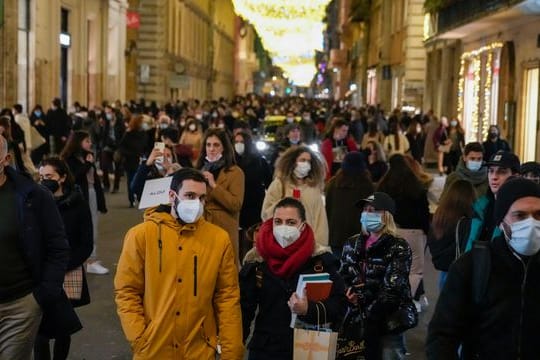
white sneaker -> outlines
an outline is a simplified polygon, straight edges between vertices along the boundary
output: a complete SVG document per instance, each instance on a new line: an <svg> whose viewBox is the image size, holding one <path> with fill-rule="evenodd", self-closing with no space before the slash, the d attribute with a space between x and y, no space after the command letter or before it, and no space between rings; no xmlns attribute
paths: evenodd
<svg viewBox="0 0 540 360"><path fill-rule="evenodd" d="M424 295L422 295L420 299L421 306L424 308L428 307L429 306L429 302L426 296Z"/></svg>
<svg viewBox="0 0 540 360"><path fill-rule="evenodd" d="M100 261L95 261L91 263L88 263L86 269L87 273L92 274L102 275L107 274L109 273L109 269L108 269L103 266L102 266Z"/></svg>
<svg viewBox="0 0 540 360"><path fill-rule="evenodd" d="M420 302L415 300L413 300L415 306L418 314L420 314L422 311L422 306Z"/></svg>

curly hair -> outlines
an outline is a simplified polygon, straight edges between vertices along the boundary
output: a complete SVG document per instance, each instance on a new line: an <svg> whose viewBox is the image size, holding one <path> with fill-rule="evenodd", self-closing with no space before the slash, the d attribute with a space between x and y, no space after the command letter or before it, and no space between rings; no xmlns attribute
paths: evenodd
<svg viewBox="0 0 540 360"><path fill-rule="evenodd" d="M295 178L294 174L294 170L296 166L297 159L301 154L306 153L310 154L311 158L311 169L308 175L305 179L306 183L310 186L323 188L324 184L324 180L326 175L326 162L322 160L321 156L306 146L296 146L288 149L278 160L276 164L276 177L280 179L283 182L289 182L294 184L298 184L298 179Z"/></svg>

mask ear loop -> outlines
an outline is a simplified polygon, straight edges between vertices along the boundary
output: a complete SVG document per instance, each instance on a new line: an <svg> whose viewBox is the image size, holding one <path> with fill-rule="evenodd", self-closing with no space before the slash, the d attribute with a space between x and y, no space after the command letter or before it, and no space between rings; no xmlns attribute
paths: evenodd
<svg viewBox="0 0 540 360"><path fill-rule="evenodd" d="M504 225L507 225L508 227L510 226L503 221L499 224L499 229L501 230L507 241L510 241L511 237L507 233Z"/></svg>

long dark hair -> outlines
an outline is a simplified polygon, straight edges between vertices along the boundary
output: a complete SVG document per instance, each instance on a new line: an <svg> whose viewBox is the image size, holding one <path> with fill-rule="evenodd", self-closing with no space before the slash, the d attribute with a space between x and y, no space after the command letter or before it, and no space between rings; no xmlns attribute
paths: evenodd
<svg viewBox="0 0 540 360"><path fill-rule="evenodd" d="M204 135L201 147L200 155L197 162L197 169L202 169L205 164L205 160L207 155L206 148L206 142L209 137L213 136L217 137L220 141L223 147L222 160L223 158L225 162L224 169L226 170L235 165L235 161L234 152L231 142L227 133L223 129L213 128L206 131Z"/></svg>
<svg viewBox="0 0 540 360"><path fill-rule="evenodd" d="M366 188L364 187L372 188L373 184L370 173L367 169L362 172L358 174L351 175L347 175L342 169L339 169L335 176L335 181L336 187L341 188Z"/></svg>
<svg viewBox="0 0 540 360"><path fill-rule="evenodd" d="M65 180L62 186L64 191L66 189L72 190L75 184L75 181L73 175L70 170L66 162L58 157L49 157L51 158L46 158L41 161L40 167L47 166L51 166L61 177L66 176Z"/></svg>
<svg viewBox="0 0 540 360"><path fill-rule="evenodd" d="M389 158L389 169L380 182L378 187L378 191L386 193L392 197L398 197L404 195L408 195L413 198L418 196L425 191L423 186L406 161L403 155L399 154L395 154Z"/></svg>
<svg viewBox="0 0 540 360"><path fill-rule="evenodd" d="M442 238L444 234L456 226L459 219L463 217L472 217L472 206L475 200L475 194L473 185L469 181L460 179L451 184L448 190L443 197L442 197L434 214L432 224L432 228L436 239Z"/></svg>
<svg viewBox="0 0 540 360"><path fill-rule="evenodd" d="M90 134L85 131L79 130L71 133L63 149L60 154L61 159L65 160L74 155L78 155L83 154L84 150L81 145L83 140L90 137Z"/></svg>

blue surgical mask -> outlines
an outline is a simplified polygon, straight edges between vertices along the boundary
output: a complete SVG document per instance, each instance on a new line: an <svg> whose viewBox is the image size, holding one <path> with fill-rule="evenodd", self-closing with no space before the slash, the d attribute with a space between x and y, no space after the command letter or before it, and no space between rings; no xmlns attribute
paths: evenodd
<svg viewBox="0 0 540 360"><path fill-rule="evenodd" d="M106 119L110 121L111 119L112 121L113 115L112 117L112 113L106 113Z"/></svg>
<svg viewBox="0 0 540 360"><path fill-rule="evenodd" d="M533 218L533 217L529 217L523 220L518 221L510 225L511 231L511 236L509 240L505 233L509 246L518 254L526 256L532 256L540 251L540 221Z"/></svg>
<svg viewBox="0 0 540 360"><path fill-rule="evenodd" d="M466 161L466 167L471 171L479 171L482 166L483 161L478 161L468 160L470 161Z"/></svg>
<svg viewBox="0 0 540 360"><path fill-rule="evenodd" d="M384 225L382 221L382 217L381 214L377 213L369 212L362 212L360 221L363 227L366 231L371 233L379 231Z"/></svg>
<svg viewBox="0 0 540 360"><path fill-rule="evenodd" d="M34 111L35 116L37 117L41 117L42 113L41 111Z"/></svg>

